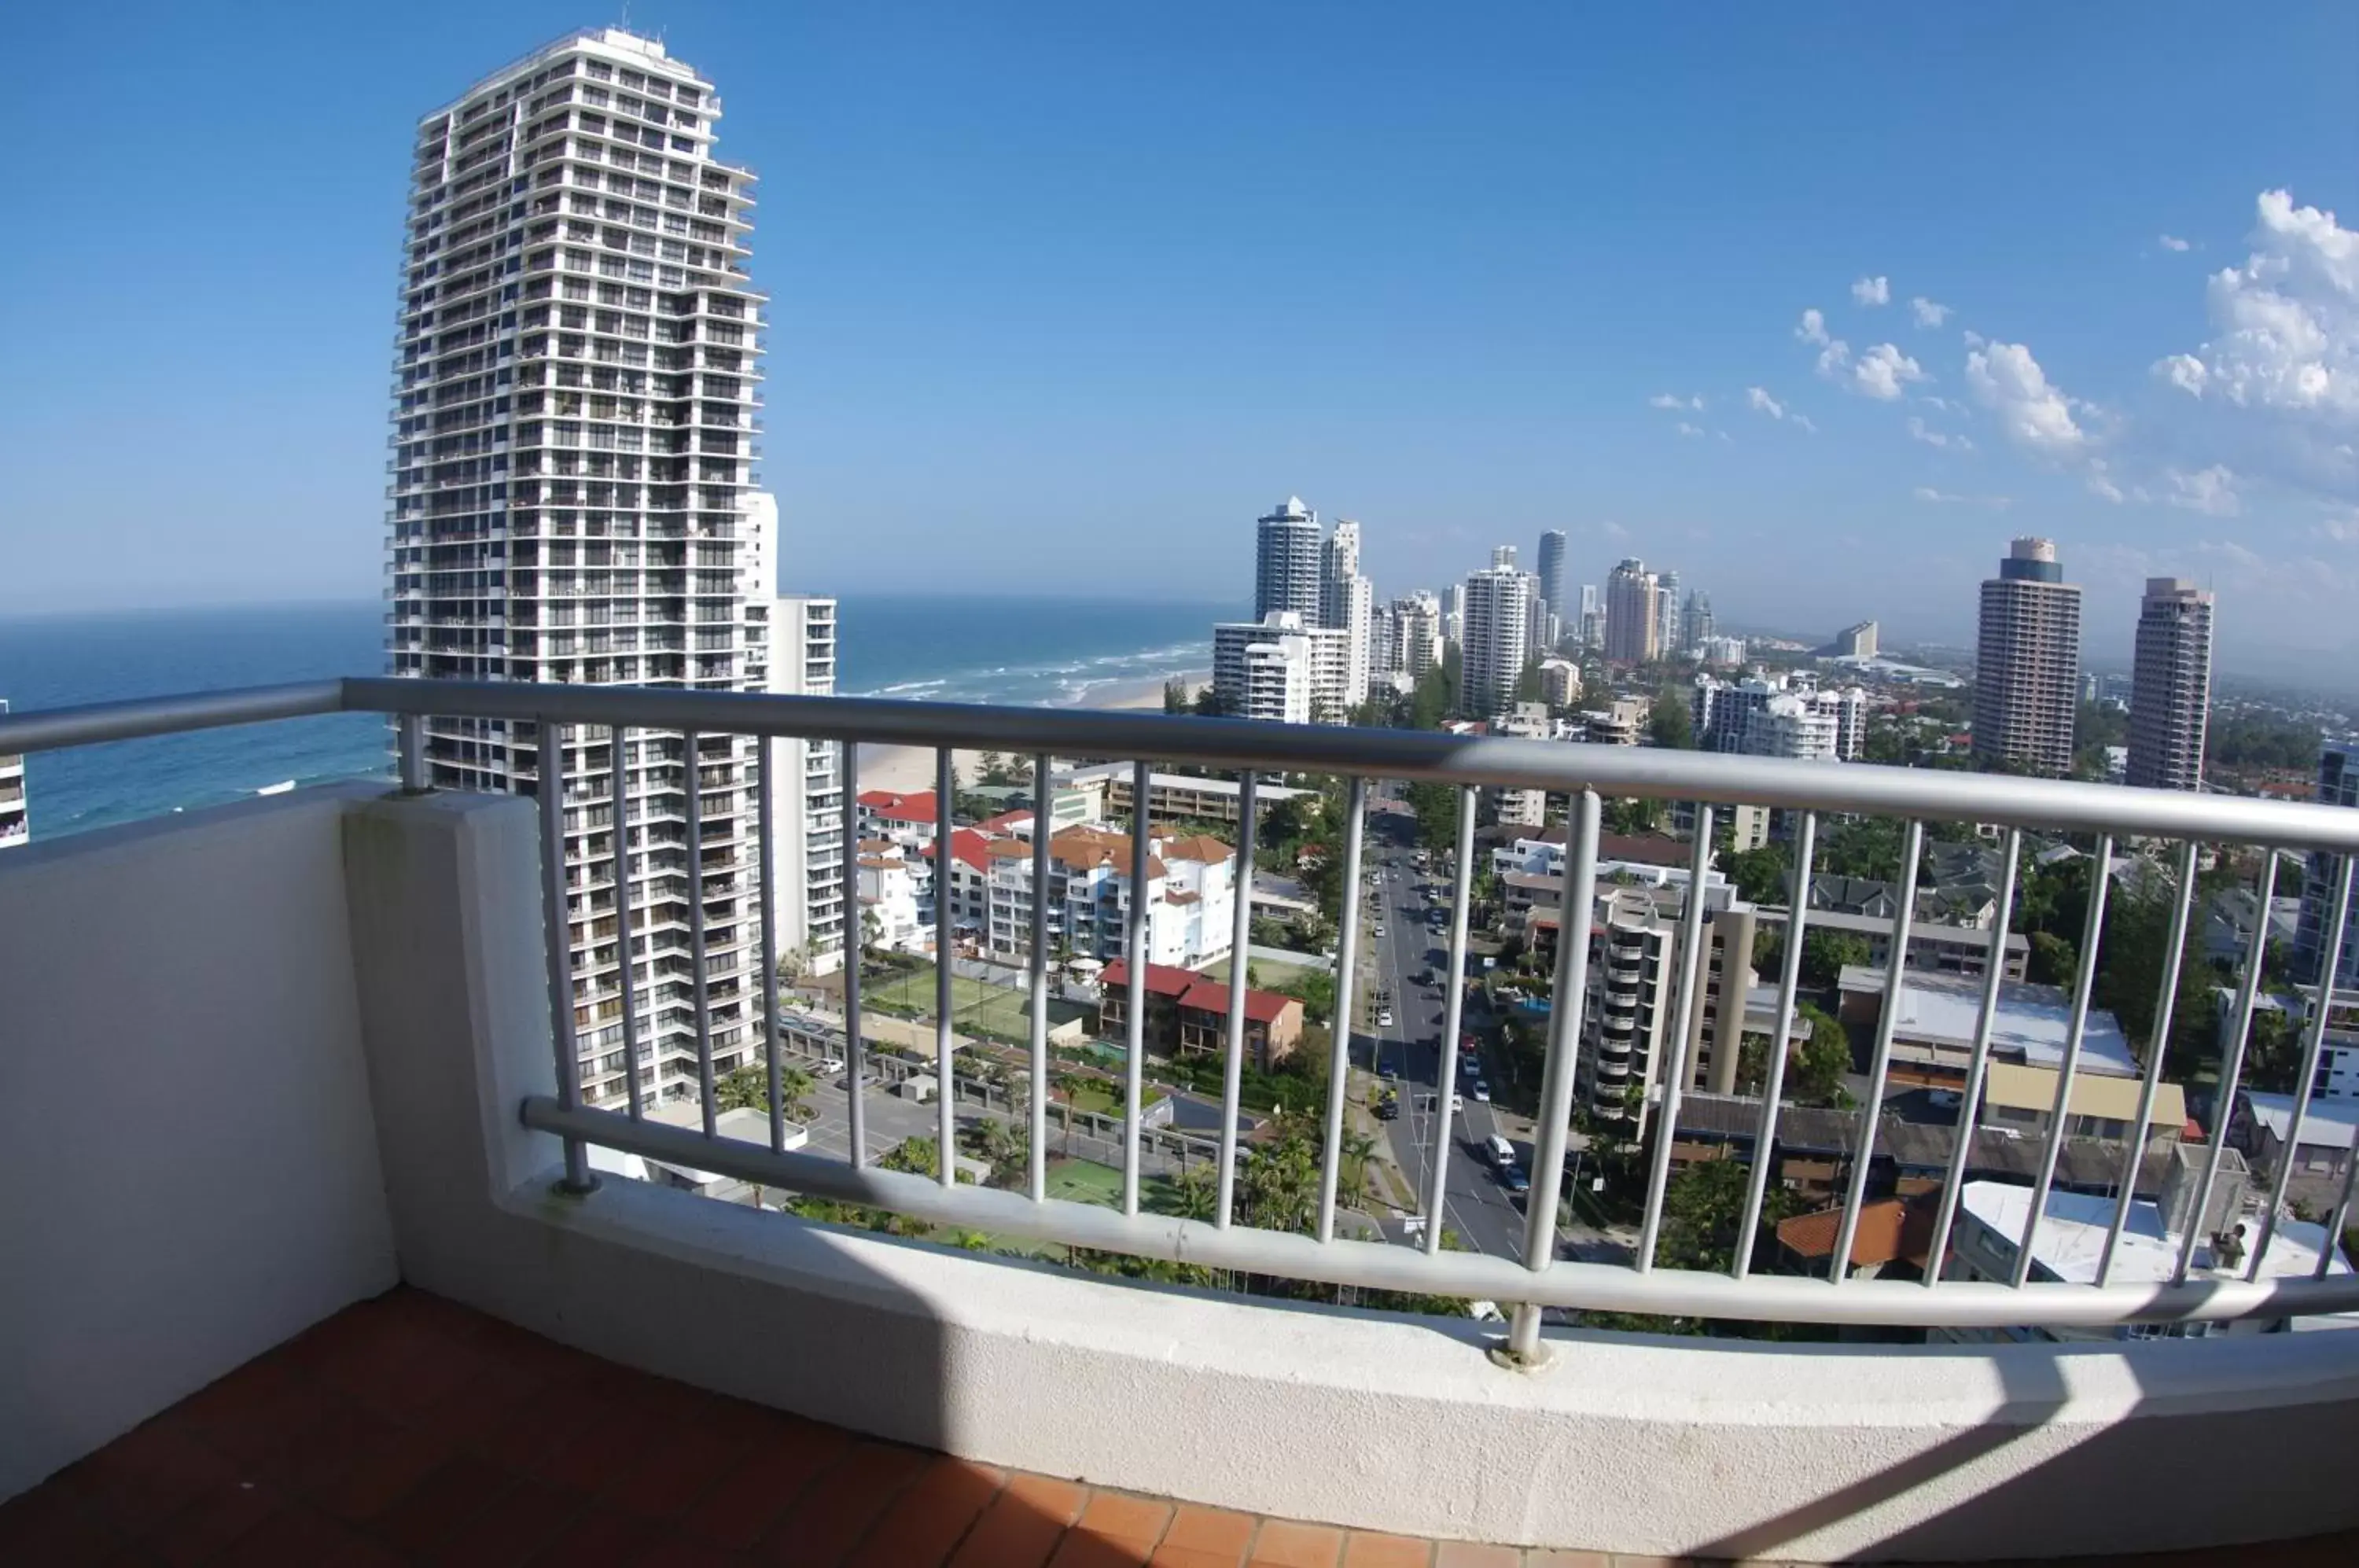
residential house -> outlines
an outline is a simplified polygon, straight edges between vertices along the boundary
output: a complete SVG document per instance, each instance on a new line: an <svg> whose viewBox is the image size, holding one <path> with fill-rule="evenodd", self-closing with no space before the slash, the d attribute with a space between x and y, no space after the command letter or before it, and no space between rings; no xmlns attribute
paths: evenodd
<svg viewBox="0 0 2359 1568"><path fill-rule="evenodd" d="M1226 1050L1229 990L1228 983L1171 966L1149 963L1141 980L1147 1010L1142 1037L1148 1049L1167 1054L1220 1054ZM1290 1055L1300 1042L1304 1023L1303 1004L1297 998L1249 987L1245 993L1245 1059L1266 1073ZM1125 1034L1128 1018L1129 964L1119 958L1107 964L1100 978L1100 1031L1110 1038Z"/></svg>

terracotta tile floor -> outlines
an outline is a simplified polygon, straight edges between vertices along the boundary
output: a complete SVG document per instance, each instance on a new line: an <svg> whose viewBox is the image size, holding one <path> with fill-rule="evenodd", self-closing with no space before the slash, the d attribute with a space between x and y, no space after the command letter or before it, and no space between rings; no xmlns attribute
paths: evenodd
<svg viewBox="0 0 2359 1568"><path fill-rule="evenodd" d="M0 1563L11 1568L70 1568L78 1564L218 1565L222 1568L372 1568L395 1563L659 1568L849 1563L867 1568L1091 1568L1125 1564L1187 1568L1624 1568L1659 1561L1433 1542L1243 1515L1001 1470L870 1439L605 1363L422 1292L404 1289L351 1308L232 1373L25 1495L0 1505ZM2276 1549L2139 1560L2147 1563L2265 1565L2359 1563L2357 1535Z"/></svg>

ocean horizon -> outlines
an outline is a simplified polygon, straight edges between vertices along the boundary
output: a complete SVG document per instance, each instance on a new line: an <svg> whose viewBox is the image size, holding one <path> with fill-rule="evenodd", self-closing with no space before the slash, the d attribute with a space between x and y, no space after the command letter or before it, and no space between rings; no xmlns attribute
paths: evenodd
<svg viewBox="0 0 2359 1568"><path fill-rule="evenodd" d="M1082 706L1112 688L1203 670L1210 663L1211 625L1244 614L1242 605L1216 602L852 594L840 596L839 693L891 699L1042 706ZM0 697L19 712L383 671L383 602L371 600L0 617ZM35 754L27 759L27 794L35 841L245 798L268 786L392 773L387 724L374 714L341 714Z"/></svg>

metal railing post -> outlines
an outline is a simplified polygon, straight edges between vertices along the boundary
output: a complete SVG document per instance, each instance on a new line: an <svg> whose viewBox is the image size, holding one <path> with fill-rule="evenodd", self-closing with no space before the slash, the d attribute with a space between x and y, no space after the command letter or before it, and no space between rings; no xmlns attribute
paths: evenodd
<svg viewBox="0 0 2359 1568"><path fill-rule="evenodd" d="M712 1035L702 840L701 733L691 730L681 732L685 754L686 810L689 865L690 923L692 1001L700 1101L703 1135L708 1138L716 1138L718 1111Z"/></svg>
<svg viewBox="0 0 2359 1568"><path fill-rule="evenodd" d="M957 780L954 751L947 747L937 749L937 799L934 886L935 915L938 1181L944 1188L956 1185L956 1131L954 1071L954 920L952 909L955 867L953 803Z"/></svg>
<svg viewBox="0 0 2359 1568"><path fill-rule="evenodd" d="M1050 782L1050 757L1043 752L1033 758L1033 798L1029 976L1031 990L1029 1102L1027 1129L1027 1191L1035 1202L1046 1199L1047 1103L1049 1088L1047 916L1049 877L1053 790Z"/></svg>
<svg viewBox="0 0 2359 1568"><path fill-rule="evenodd" d="M1240 777L1238 855L1234 878L1234 898L1223 1081L1222 1112L1214 1215L1215 1225L1225 1229L1233 1222L1241 1082L1246 1027L1251 910L1256 824L1258 775L1248 769Z"/></svg>
<svg viewBox="0 0 2359 1568"><path fill-rule="evenodd" d="M1545 1272L1554 1264L1558 1202L1562 1192L1564 1154L1568 1139L1587 985L1589 921L1594 902L1601 804L1595 791L1583 789L1571 800L1570 854L1559 928L1557 964L1538 1122L1532 1181L1527 1194L1524 1266L1531 1272ZM1504 1359L1511 1366L1534 1370L1546 1363L1546 1354L1540 1341L1540 1306L1527 1301L1515 1305Z"/></svg>
<svg viewBox="0 0 2359 1568"><path fill-rule="evenodd" d="M2198 844L2191 839L2184 844L2180 865L2179 893L2173 913L2142 1082L2136 1119L2128 1138L2107 1236L2100 1256L2096 1282L2099 1287L2108 1285L2117 1246L2124 1233L2144 1158L2175 1011L2176 996L2197 887Z"/></svg>
<svg viewBox="0 0 2359 1568"><path fill-rule="evenodd" d="M2188 1214L2171 1283L2183 1283L2191 1269L2194 1250L2204 1233L2205 1222L2244 1067L2259 989L2277 868L2278 852L2267 851L2258 886L2254 931L2245 956L2245 966L2239 992L2234 1035L2221 1077L2208 1130L2208 1149L2195 1203ZM2331 994L2335 959L2330 956L2324 988Z"/></svg>
<svg viewBox="0 0 2359 1568"><path fill-rule="evenodd" d="M863 974L866 936L860 890L858 743L848 740L839 743L841 877L842 912L842 968L849 1129L849 1163L856 1170L866 1167L864 1094L865 1057L862 1013Z"/></svg>
<svg viewBox="0 0 2359 1568"><path fill-rule="evenodd" d="M1922 822L1911 818L1905 831L1900 887L1886 987L1876 1029L1868 1089L1861 1111L1860 1141L1847 1189L1847 1196L1831 1263L1832 1280L1840 1285L1850 1279L1850 1259L1874 1156L1880 1115L1906 979L1908 953L1912 934L1923 833Z"/></svg>
<svg viewBox="0 0 2359 1568"><path fill-rule="evenodd" d="M778 961L777 925L776 870L777 866L774 801L773 752L779 743L768 737L756 737L757 833L759 841L762 998L766 1023L765 1051L769 1135L772 1149L783 1152L785 1144L779 1035Z"/></svg>
<svg viewBox="0 0 2359 1568"><path fill-rule="evenodd" d="M1678 1118L1690 1051L1690 1034L1695 1023L1695 987L1701 974L1704 905L1704 878L1711 865L1713 811L1709 804L1698 803L1686 903L1681 920L1677 996L1674 1002L1670 1047L1660 1081L1660 1105L1643 1212L1641 1236L1633 1264L1642 1273L1651 1269L1658 1243Z"/></svg>
<svg viewBox="0 0 2359 1568"><path fill-rule="evenodd" d="M1365 779L1356 774L1348 779L1337 977L1330 1051L1330 1070L1316 1226L1317 1238L1323 1243L1333 1239L1345 1109L1349 1085L1351 1033L1356 1018L1355 970L1362 910L1360 905L1365 806Z"/></svg>
<svg viewBox="0 0 2359 1568"><path fill-rule="evenodd" d="M1802 949L1812 877L1817 815L1808 811L1800 817L1789 881L1789 909L1782 957L1780 990L1771 1039L1767 1051L1762 1103L1748 1176L1746 1195L1733 1258L1732 1275L1741 1279L1747 1277L1765 1200L1767 1174L1777 1157L1777 1116L1790 1052L1789 1038L1797 1007Z"/></svg>
<svg viewBox="0 0 2359 1568"><path fill-rule="evenodd" d="M2259 1237L2250 1253L2245 1279L2258 1279L2265 1254L2276 1233L2310 1101L2332 1004L2335 976L2340 968L2357 856L2343 856L2341 863L2318 990L2317 1014L2311 1022L2299 1071L2288 1128L2272 1181L2268 1202L2263 1213ZM2340 1231L2327 1233L2325 1251L2329 1256L2340 1244Z"/></svg>
<svg viewBox="0 0 2359 1568"><path fill-rule="evenodd" d="M565 778L560 725L544 720L538 725L536 793L540 832L545 928L544 940L559 1105L569 1111L581 1106L581 1086L571 952L571 925L568 905L564 789ZM599 1183L588 1166L585 1145L577 1136L564 1139L561 1191L579 1195L592 1192Z"/></svg>
<svg viewBox="0 0 2359 1568"><path fill-rule="evenodd" d="M2084 1041L2109 890L2113 840L2110 834L2098 835L2084 924L2082 951L2079 957L2064 1047L2059 1068L2051 1116L2016 1257L2011 1282L2017 1290L2027 1285L2034 1260L2033 1240L2053 1185L2055 1169L2071 1119L2070 1095Z"/></svg>
<svg viewBox="0 0 2359 1568"><path fill-rule="evenodd" d="M1447 1175L1454 1118L1453 1103L1466 973L1466 949L1469 931L1477 791L1469 785L1457 789L1458 813L1451 920L1450 964L1439 1057L1430 1169L1426 1176L1424 1250L1430 1257L1440 1252L1446 1209ZM1559 942L1569 940L1570 923L1560 920Z"/></svg>
<svg viewBox="0 0 2359 1568"><path fill-rule="evenodd" d="M2018 881L2021 841L2020 830L2009 829L2005 843L2002 877L1982 995L1951 1152L1928 1249L1925 1282L1929 1288L1938 1283L1975 1134L1999 1001L2006 980L2006 947Z"/></svg>
<svg viewBox="0 0 2359 1568"><path fill-rule="evenodd" d="M629 1115L636 1121L644 1116L644 1091L640 1080L635 956L635 939L626 757L628 731L617 724L610 729L611 772L610 793L615 866L615 911L621 1024L624 1039Z"/></svg>
<svg viewBox="0 0 2359 1568"><path fill-rule="evenodd" d="M1141 1170L1141 1105L1145 1046L1146 983L1150 935L1148 874L1151 823L1150 805L1151 781L1148 762L1140 759L1133 765L1134 816L1125 942L1128 968L1125 1068L1124 1087L1122 1213L1132 1217L1139 1213Z"/></svg>

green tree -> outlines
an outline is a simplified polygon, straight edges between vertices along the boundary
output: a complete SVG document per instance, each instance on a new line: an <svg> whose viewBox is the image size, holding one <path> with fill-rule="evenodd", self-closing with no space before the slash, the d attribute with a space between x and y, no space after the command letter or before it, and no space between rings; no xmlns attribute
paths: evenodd
<svg viewBox="0 0 2359 1568"><path fill-rule="evenodd" d="M2078 956L2075 943L2068 938L2049 931L2037 931L2030 934L2027 977L2034 983L2053 985L2071 985L2077 973Z"/></svg>
<svg viewBox="0 0 2359 1568"><path fill-rule="evenodd" d="M1673 1268L1725 1273L1732 1266L1749 1180L1748 1166L1742 1160L1722 1160L1692 1163L1674 1175L1665 1188L1662 1224L1658 1252L1658 1261ZM1792 1212L1795 1201L1790 1193L1773 1183L1766 1190L1756 1248L1764 1248L1774 1236L1776 1223Z"/></svg>
<svg viewBox="0 0 2359 1568"><path fill-rule="evenodd" d="M1166 714L1174 715L1189 714L1193 709L1186 681L1178 677L1167 681L1163 689L1163 710Z"/></svg>
<svg viewBox="0 0 2359 1568"><path fill-rule="evenodd" d="M768 1078L766 1065L757 1062L725 1074L715 1083L715 1103L717 1110L751 1109L766 1110L768 1104ZM782 1061L779 1067L780 1098L786 1117L799 1121L809 1121L815 1113L808 1099L816 1082L812 1074L803 1068Z"/></svg>
<svg viewBox="0 0 2359 1568"><path fill-rule="evenodd" d="M1847 1031L1838 1019L1814 1005L1803 1003L1798 1006L1797 1018L1810 1026L1810 1037L1797 1051L1789 1070L1789 1085L1797 1103L1828 1105L1844 1104L1849 1098L1843 1081L1854 1064Z"/></svg>
<svg viewBox="0 0 2359 1568"><path fill-rule="evenodd" d="M1785 845L1770 844L1732 855L1725 863L1728 876L1735 885L1741 898L1750 902L1783 905L1788 899L1791 861Z"/></svg>
<svg viewBox="0 0 2359 1568"><path fill-rule="evenodd" d="M1654 745L1659 747L1694 749L1696 743L1690 704L1684 695L1673 688L1666 688L1657 693L1650 709L1649 734Z"/></svg>
<svg viewBox="0 0 2359 1568"><path fill-rule="evenodd" d="M1405 796L1415 816L1418 844L1430 851L1440 853L1453 851L1458 832L1461 792L1456 786L1438 782L1421 781L1408 784Z"/></svg>
<svg viewBox="0 0 2359 1568"><path fill-rule="evenodd" d="M1902 822L1891 818L1853 817L1836 823L1823 837L1818 869L1837 875L1877 880L1896 880L1899 877L1904 833Z"/></svg>
<svg viewBox="0 0 2359 1568"><path fill-rule="evenodd" d="M1801 975L1806 985L1821 989L1832 988L1839 983L1841 971L1845 965L1863 966L1869 963L1870 950L1866 940L1854 934L1827 931L1806 931L1801 957Z"/></svg>

